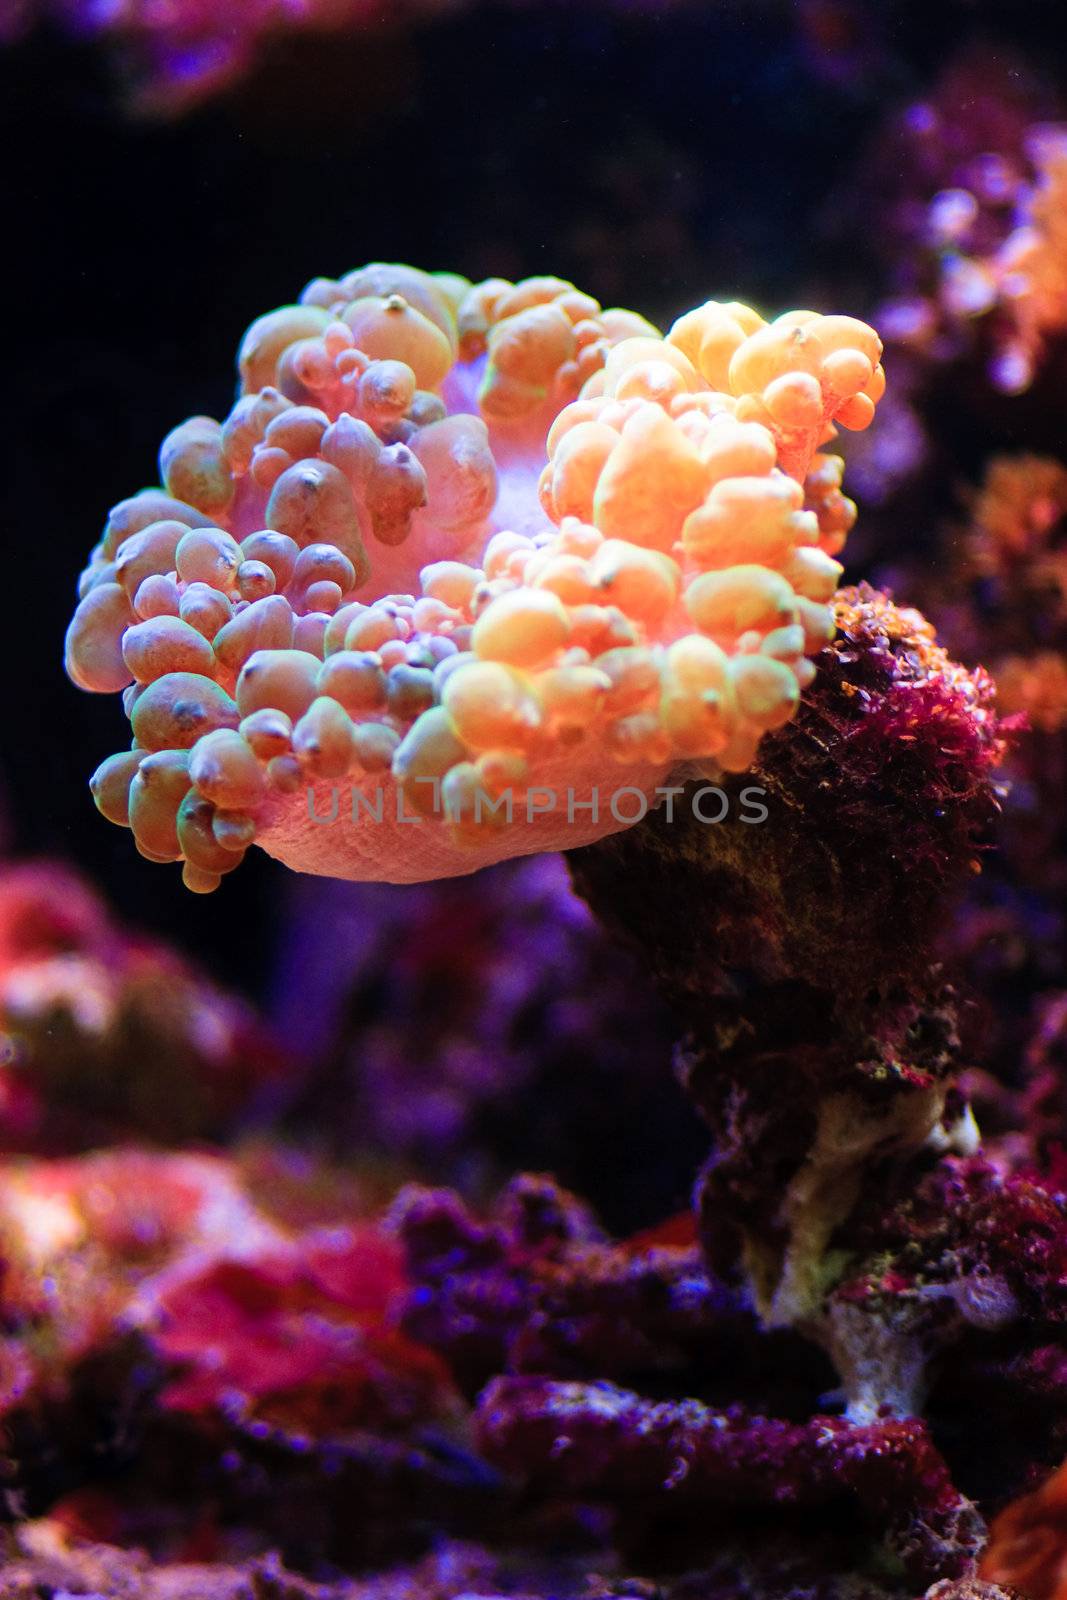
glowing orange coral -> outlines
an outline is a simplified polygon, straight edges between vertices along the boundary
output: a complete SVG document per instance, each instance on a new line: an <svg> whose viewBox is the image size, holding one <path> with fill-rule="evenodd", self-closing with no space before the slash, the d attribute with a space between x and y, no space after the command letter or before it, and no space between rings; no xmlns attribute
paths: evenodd
<svg viewBox="0 0 1067 1600"><path fill-rule="evenodd" d="M338 280L314 279L299 302L254 321L238 355L243 391L225 423L195 417L170 433L159 456L163 484L117 506L91 559L67 642L68 672L83 689L124 692L135 745L102 765L92 783L100 810L132 828L143 855L184 862L190 888L212 889L253 840L298 870L401 881L468 871L500 857L585 842L633 821L681 760L712 761L727 771L748 767L762 733L790 718L833 626L828 605L841 569L834 559L854 516L832 458L814 456L834 426L867 427L884 387L877 334L853 318L795 311L768 324L748 306L710 302L681 318L664 338L634 313L609 309L555 277L481 283L377 263ZM343 778L354 820L337 804Z"/></svg>
<svg viewBox="0 0 1067 1600"><path fill-rule="evenodd" d="M998 701L1004 714L1023 713L1034 727L1053 733L1067 721L1067 658L1062 647L1067 616L1067 549L1063 546L1067 518L1067 468L1054 459L1024 454L992 458L973 506L973 529L963 544L959 564L962 576L971 582L978 581L992 612L984 637L998 687Z"/></svg>
<svg viewBox="0 0 1067 1600"><path fill-rule="evenodd" d="M1018 1499L1005 1508L992 1523L989 1542L980 1564L980 1575L994 1583L1016 1587L1030 1600L1064 1600L1067 1595L1067 1468L1061 1467L1035 1491Z"/></svg>

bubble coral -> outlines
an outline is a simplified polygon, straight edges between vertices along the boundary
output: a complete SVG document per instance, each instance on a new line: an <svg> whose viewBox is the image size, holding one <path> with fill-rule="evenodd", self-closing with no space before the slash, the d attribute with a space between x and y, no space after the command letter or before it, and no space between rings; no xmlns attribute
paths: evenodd
<svg viewBox="0 0 1067 1600"><path fill-rule="evenodd" d="M884 387L877 334L853 318L792 312L768 324L747 306L710 302L681 318L664 338L632 312L608 310L561 279L467 281L383 264L308 284L299 302L257 319L239 352L241 395L225 422L195 417L172 431L159 453L162 484L116 506L86 570L67 640L67 671L82 689L123 693L135 742L97 770L93 795L108 819L131 826L140 851L154 861L184 860L188 886L210 891L254 840L293 868L336 876L407 881L468 871L493 859L592 840L640 816L678 762L704 760L732 772L749 766L763 734L791 718L833 624L828 606L852 509L817 449L837 425L866 428ZM804 477L814 468L816 509L804 509ZM339 782L347 781L351 820L340 810Z"/></svg>

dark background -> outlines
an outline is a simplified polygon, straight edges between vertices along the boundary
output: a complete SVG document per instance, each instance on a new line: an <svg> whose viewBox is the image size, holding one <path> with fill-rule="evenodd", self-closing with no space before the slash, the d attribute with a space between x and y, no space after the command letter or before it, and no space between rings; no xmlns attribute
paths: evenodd
<svg viewBox="0 0 1067 1600"><path fill-rule="evenodd" d="M1060 4L714 3L634 10L588 0L542 5L504 2L330 39L281 38L231 91L175 121L130 116L116 59L48 24L0 52L0 86L7 189L3 503L5 660L0 781L9 849L73 857L129 918L198 950L222 977L255 989L264 983L281 868L258 852L210 899L185 893L177 872L141 861L126 834L96 816L86 779L126 730L117 700L75 692L60 669L77 573L112 503L155 480L155 451L167 430L189 413L224 414L231 402L233 352L253 316L293 298L307 280L377 258L509 278L550 270L660 321L710 296L749 298L767 312L805 303L805 289L839 297L836 309L864 312L880 270L877 196L842 216L836 212L868 145L894 108L921 93L960 46L1031 59L1044 72L1063 71Z"/></svg>

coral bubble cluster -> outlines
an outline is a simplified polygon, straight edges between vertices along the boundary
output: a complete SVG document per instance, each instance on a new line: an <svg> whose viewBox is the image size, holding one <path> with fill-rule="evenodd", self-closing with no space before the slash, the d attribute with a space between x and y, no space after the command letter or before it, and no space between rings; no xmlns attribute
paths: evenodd
<svg viewBox="0 0 1067 1600"><path fill-rule="evenodd" d="M226 420L196 417L173 429L160 450L161 484L117 505L89 562L67 639L67 671L82 689L123 693L134 744L105 762L92 781L97 804L108 819L131 826L140 851L154 861L182 860L190 889L212 890L254 841L295 868L337 876L402 881L465 872L492 860L597 838L639 817L680 761L714 762L719 771L747 769L763 734L790 720L833 628L829 606L854 508L841 493L839 462L816 451L840 426L865 429L884 388L878 335L854 318L795 311L768 323L746 305L710 302L680 318L664 338L634 313L607 309L559 278L482 282L376 263L337 280L313 279L297 303L257 319L239 349L241 394Z"/></svg>

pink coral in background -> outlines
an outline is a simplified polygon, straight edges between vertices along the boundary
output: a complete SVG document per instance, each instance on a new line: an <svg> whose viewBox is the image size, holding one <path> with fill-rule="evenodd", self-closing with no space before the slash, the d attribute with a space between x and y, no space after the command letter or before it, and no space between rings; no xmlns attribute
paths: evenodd
<svg viewBox="0 0 1067 1600"><path fill-rule="evenodd" d="M867 309L886 342L894 382L878 430L847 450L852 488L870 508L905 493L904 514L922 517L958 467L952 458L966 443L1015 423L1015 437L1024 437L1055 402L1067 321L1064 231L1067 226L1067 130L1061 98L1025 59L1004 48L972 41L962 46L923 97L892 111L827 209L826 231L838 242L858 207L878 218L879 240L871 255L871 273L881 286Z"/></svg>
<svg viewBox="0 0 1067 1600"><path fill-rule="evenodd" d="M153 1340L160 1356L180 1370L160 1396L164 1409L194 1413L237 1406L244 1417L267 1419L296 1431L336 1432L355 1425L398 1428L422 1411L429 1415L448 1398L449 1378L444 1366L390 1325L389 1315L404 1287L403 1261L396 1245L370 1227L316 1239L312 1233L293 1250L266 1253L253 1260L215 1262L166 1291L159 1302L160 1327Z"/></svg>
<svg viewBox="0 0 1067 1600"><path fill-rule="evenodd" d="M249 1005L216 986L167 945L135 935L119 925L97 893L71 869L47 863L6 866L0 872L0 1141L5 1147L67 1149L129 1134L170 1138L218 1133L231 1126L282 1074L283 1054Z"/></svg>
<svg viewBox="0 0 1067 1600"><path fill-rule="evenodd" d="M1067 126L1041 124L1026 131L1023 160L1014 169L1009 159L988 151L959 173L956 186L940 190L931 200L924 226L927 247L938 260L939 280L928 300L899 300L882 313L888 334L920 350L944 337L957 340L969 322L988 317L995 326L991 378L997 389L1016 394L1029 386L1044 354L1045 340L1067 329L1067 272L1063 266L1067 223Z"/></svg>
<svg viewBox="0 0 1067 1600"><path fill-rule="evenodd" d="M212 0L0 0L0 41L17 39L39 21L56 22L73 35L101 41L108 47L133 110L158 117L179 115L228 90L251 71L264 51L296 36L383 32L453 14L468 5L468 0L327 0L242 0L223 6ZM658 14L687 0L615 0L616 10ZM497 6L520 9L530 0L492 0Z"/></svg>
<svg viewBox="0 0 1067 1600"><path fill-rule="evenodd" d="M911 105L898 117L885 144L868 155L868 178L882 176L888 187L887 220L899 276L899 293L881 308L880 325L888 342L923 360L943 361L966 353L976 337L987 354L993 386L1009 394L1026 390L1043 358L1047 339L1067 328L1067 282L1063 267L1063 236L1067 221L1067 126L1034 120L1041 96L1029 86L1026 70L989 52L972 50L953 62L928 97Z"/></svg>
<svg viewBox="0 0 1067 1600"><path fill-rule="evenodd" d="M103 40L114 53L135 109L158 116L181 114L234 84L251 69L264 46L291 33L378 29L452 11L461 0L400 0L385 10L377 0L240 0L239 4L221 7L210 0L6 0L0 20L0 36L17 37L40 19L56 20L73 34Z"/></svg>
<svg viewBox="0 0 1067 1600"><path fill-rule="evenodd" d="M158 1535L190 1490L249 1524L264 1516L281 1529L312 1451L333 1452L338 1494L367 1497L366 1514L387 1534L423 1514L416 1497L434 1483L444 1511L450 1494L445 1445L460 1420L455 1392L442 1359L399 1329L406 1278L399 1246L377 1224L354 1214L351 1185L305 1170L297 1185L304 1203L285 1211L282 1161L275 1155L270 1209L257 1188L265 1176L255 1161L126 1149L68 1161L0 1162L0 1220L5 1240L5 1321L0 1347L0 1413L5 1431L7 1484L32 1502L79 1502L78 1520L121 1540L147 1515ZM135 1461L126 1512L108 1492L107 1480ZM263 1508L263 1463L274 1454L273 1511ZM310 1223L298 1214L316 1187L322 1219ZM367 1535L362 1509L353 1521ZM439 1459L429 1440L441 1436ZM290 1538L301 1540L297 1515Z"/></svg>

